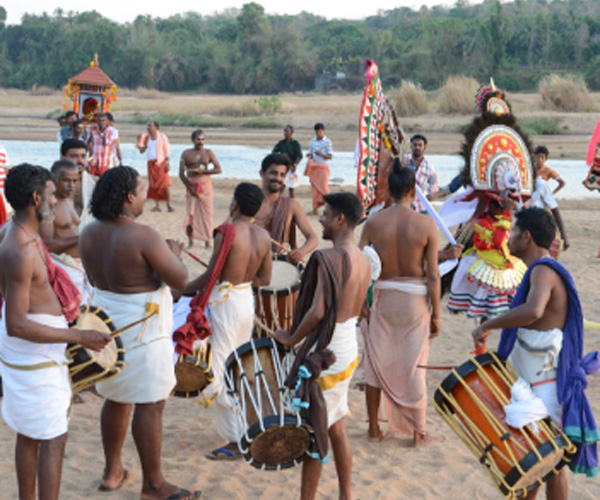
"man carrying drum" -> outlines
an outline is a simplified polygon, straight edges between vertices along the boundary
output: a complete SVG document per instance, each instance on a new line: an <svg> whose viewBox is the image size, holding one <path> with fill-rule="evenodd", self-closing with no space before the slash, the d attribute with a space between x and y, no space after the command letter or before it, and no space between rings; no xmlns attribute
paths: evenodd
<svg viewBox="0 0 600 500"><path fill-rule="evenodd" d="M521 378L531 385L533 393L543 401L550 416L578 448L569 465L574 471L594 475L598 473L595 443L598 439L598 430L583 388L587 386L587 374L594 373L600 366L597 352L583 356L583 319L578 295L573 281L567 270L556 260L549 258L549 248L555 236L556 228L551 214L540 208L529 208L516 214L516 220L509 242L510 252L527 263L528 269L507 313L488 319L472 332L476 345L483 345L493 329L504 328L498 349L498 356L502 359L509 359ZM567 473L563 469L547 480L547 497L554 499L568 499ZM539 488L535 488L525 498L535 498Z"/></svg>
<svg viewBox="0 0 600 500"><path fill-rule="evenodd" d="M182 250L183 244L170 240L165 241L155 229L134 222L142 214L146 195L144 184L138 173L130 167L121 166L110 169L98 180L92 196L91 209L96 220L87 225L80 236L80 255L93 287L93 303L103 309L113 320L118 329L146 317L146 321L124 331L122 335L123 344L126 351L126 365L118 376L96 384L97 392L106 399L101 416L101 430L106 463L100 490L109 491L119 488L129 475L122 465L121 453L132 408L135 403L132 427L132 434L141 461L143 477L141 496L142 500L172 498L190 500L198 495L166 482L161 470L162 416L165 402L175 384L173 361L173 348L170 337L172 326L172 297L169 287L183 289L187 282L187 271L178 258Z"/></svg>
<svg viewBox="0 0 600 500"><path fill-rule="evenodd" d="M286 257L289 261L296 264L317 247L318 240L300 205L296 200L281 194L285 188L284 182L291 165L290 159L286 155L274 153L264 158L261 165L262 190L266 200L255 217L257 225L266 229L277 244L273 243L273 252L280 253L283 245L290 244L291 250ZM297 249L296 243L296 224L305 238L305 243Z"/></svg>
<svg viewBox="0 0 600 500"><path fill-rule="evenodd" d="M315 252L307 264L300 290L291 332L279 330L274 338L285 346L293 346L303 341L286 382L289 388L295 389L299 380L300 391L295 395L304 402L310 398L308 409L309 423L314 427L316 449L310 450L312 455L303 462L301 496L302 500L311 500L315 498L322 467L328 460L328 441L331 440L340 490L339 499L351 499L351 476L352 456L343 418L348 412L348 392L350 380L358 362L358 349L356 337L356 325L371 279L371 266L354 241L354 230L362 215L362 206L357 197L350 193L337 193L324 196L325 208L320 220L323 227L323 238L333 241L333 248Z"/></svg>
<svg viewBox="0 0 600 500"><path fill-rule="evenodd" d="M20 498L36 498L36 480L39 474L39 498L53 500L59 497L62 465L67 435L71 390L65 351L67 343L78 343L90 349L99 351L111 340L110 336L94 330L68 329L68 323L74 321L78 315L79 293L63 271L52 263L38 233L40 222L52 219L56 202L54 185L50 172L42 167L23 164L13 168L8 172L5 190L8 201L15 211L15 215L0 231L0 289L5 300L0 329L0 365L4 394L2 409L4 421L17 432L16 451L16 466Z"/></svg>
<svg viewBox="0 0 600 500"><path fill-rule="evenodd" d="M188 284L185 293L210 293L209 306L206 313L212 332L209 341L212 347L214 380L201 394L207 407L213 400L216 404L216 419L217 433L228 443L209 452L206 457L213 460L230 460L242 457L237 444L240 431L232 402L228 393L224 378L225 361L232 352L251 338L254 315L252 287L269 284L271 277L271 245L268 233L251 222L263 203L264 197L259 187L249 183L241 183L236 187L230 209L231 223L220 226L215 230L214 251L205 273ZM213 289L210 285L215 283L217 277L218 281Z"/></svg>

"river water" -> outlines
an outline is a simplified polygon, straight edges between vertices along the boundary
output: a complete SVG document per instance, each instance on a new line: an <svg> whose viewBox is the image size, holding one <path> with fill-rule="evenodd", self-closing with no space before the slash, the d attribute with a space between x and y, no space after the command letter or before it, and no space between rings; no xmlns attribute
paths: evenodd
<svg viewBox="0 0 600 500"><path fill-rule="evenodd" d="M258 179L261 161L271 151L265 148L236 145L208 145L218 158L223 170L222 177L238 179ZM59 155L57 142L21 141L1 141L7 151L11 166L25 162L41 165L49 168ZM566 187L559 192L558 198L596 198L598 193L591 193L581 185L588 171L584 161L555 159L548 161L548 166L558 171L566 183ZM331 178L335 183L345 185L356 185L356 172L353 152L334 152L334 157L330 164ZM463 164L462 157L455 155L427 155L427 159L433 164L438 174L439 185L443 186L449 183L458 172ZM122 143L121 147L124 164L131 166L145 176L146 166L145 156L135 149L133 143ZM189 148L190 144L171 144L171 176L178 177L178 160L184 150ZM307 178L300 176L303 183L307 185ZM303 169L303 161L299 168Z"/></svg>

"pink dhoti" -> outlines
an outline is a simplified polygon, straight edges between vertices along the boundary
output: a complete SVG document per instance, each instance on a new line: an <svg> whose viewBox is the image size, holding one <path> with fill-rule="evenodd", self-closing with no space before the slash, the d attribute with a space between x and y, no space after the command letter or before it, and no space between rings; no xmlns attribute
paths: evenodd
<svg viewBox="0 0 600 500"><path fill-rule="evenodd" d="M184 230L191 226L192 230L192 238L207 242L212 242L213 224L213 190L210 177L205 183L191 183L192 188L196 190L197 196L194 197L186 190L186 216L184 222Z"/></svg>
<svg viewBox="0 0 600 500"><path fill-rule="evenodd" d="M325 163L318 163L308 160L307 170L311 185L312 202L313 210L315 210L324 204L323 196L329 194L329 181L330 171L328 165Z"/></svg>
<svg viewBox="0 0 600 500"><path fill-rule="evenodd" d="M365 382L370 386L381 389L389 428L397 432L409 434L425 432L426 408L427 404L426 389L426 371L417 365L427 365L429 346L430 322L430 307L424 278L397 278L392 280L376 281L373 290L373 301L368 326L363 333L365 342L364 357Z"/></svg>

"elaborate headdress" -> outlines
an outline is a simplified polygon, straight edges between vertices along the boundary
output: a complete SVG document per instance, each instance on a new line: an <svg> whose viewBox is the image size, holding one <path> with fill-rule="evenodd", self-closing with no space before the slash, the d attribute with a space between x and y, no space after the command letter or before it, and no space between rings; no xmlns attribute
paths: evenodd
<svg viewBox="0 0 600 500"><path fill-rule="evenodd" d="M531 158L531 144L527 136L519 127L502 90L498 89L492 79L490 84L480 87L476 97L477 107L481 115L476 117L464 133L465 139L460 150L465 162L461 175L463 182L474 189L473 197L478 197L482 202L474 215L479 215L487 206L490 199L500 199L508 195L516 199L529 197L533 194L534 182Z"/></svg>

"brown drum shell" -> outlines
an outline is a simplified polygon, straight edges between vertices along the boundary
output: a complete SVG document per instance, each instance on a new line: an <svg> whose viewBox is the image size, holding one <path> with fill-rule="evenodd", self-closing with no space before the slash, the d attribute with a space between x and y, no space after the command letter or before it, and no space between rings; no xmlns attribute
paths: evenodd
<svg viewBox="0 0 600 500"><path fill-rule="evenodd" d="M276 290L260 287L252 287L255 294L255 316L269 329L274 332L279 328L287 330L291 329L298 293L300 285L300 281L298 281L287 288ZM270 336L270 332L257 323L255 324L254 335L255 338L264 338ZM302 274L304 267L300 262L296 267ZM286 262L285 257L279 257L274 260ZM274 311L272 306L273 300L276 304L276 311ZM277 321L273 315L276 314Z"/></svg>
<svg viewBox="0 0 600 500"><path fill-rule="evenodd" d="M247 462L257 468L265 470L279 470L292 467L303 461L314 438L314 432L305 420L294 415L281 415L272 411L271 405L263 405L263 413L259 415L249 399L242 402L246 409L246 419L249 425L246 433L250 439L242 438L242 447L249 451L244 455ZM242 366L242 371L233 352L225 363L227 372L231 375L230 379L234 381L234 387L228 387L229 393L236 393L240 396L241 371L257 398L267 401L270 393L276 408L280 408L281 394L272 353L276 352L280 359L284 356L285 352L282 346L270 338L260 338L242 345L236 351ZM253 344L256 351L269 391L261 384L260 395L256 389L257 373L255 369L255 362Z"/></svg>
<svg viewBox="0 0 600 500"><path fill-rule="evenodd" d="M556 470L564 465L563 456L568 443L559 432L550 437L561 448L557 452L549 438L537 435L528 428L524 428L523 432L508 425L505 420L503 405L486 384L477 366L470 359L456 370L473 394L467 390L454 374L450 374L439 386L446 392L452 394L467 418L456 412L456 418L460 421L474 443L478 442L474 436L473 424L488 439L488 447L482 451L481 463L490 458L505 475L504 479L514 490L532 488L538 486L538 479L544 480ZM495 361L491 353L485 353L474 358L486 374L501 391L510 401L510 388L505 381L493 368ZM503 426L503 430L500 434L482 410L475 398L479 399L484 405ZM433 396L436 404L454 412L454 408L448 402L439 388ZM516 457L517 463L512 463L502 458L512 456ZM536 450L542 457L541 462L527 439L532 442ZM505 494L510 493L501 484ZM525 475L520 473L518 466L524 471ZM550 418L543 419L550 425ZM516 443L520 444L526 451L522 450Z"/></svg>

